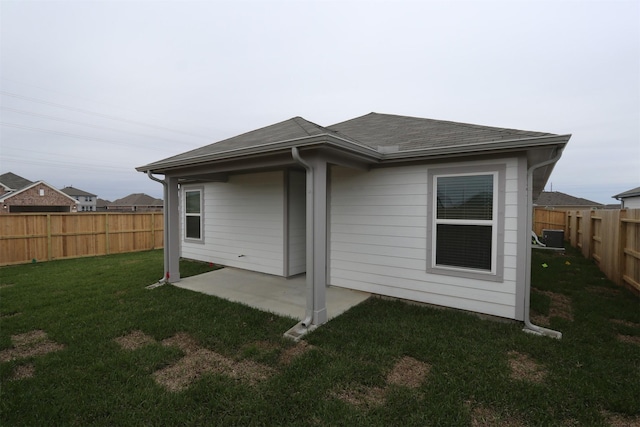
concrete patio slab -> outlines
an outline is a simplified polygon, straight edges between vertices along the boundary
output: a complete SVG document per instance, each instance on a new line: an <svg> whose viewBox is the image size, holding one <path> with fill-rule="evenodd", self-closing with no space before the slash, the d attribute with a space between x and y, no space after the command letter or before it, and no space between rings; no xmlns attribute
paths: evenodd
<svg viewBox="0 0 640 427"><path fill-rule="evenodd" d="M261 310L302 320L305 316L307 291L305 274L288 279L277 276L229 267L182 279L173 285L181 288L212 295L232 301L242 303ZM369 293L329 286L326 290L327 313L330 320L370 297Z"/></svg>

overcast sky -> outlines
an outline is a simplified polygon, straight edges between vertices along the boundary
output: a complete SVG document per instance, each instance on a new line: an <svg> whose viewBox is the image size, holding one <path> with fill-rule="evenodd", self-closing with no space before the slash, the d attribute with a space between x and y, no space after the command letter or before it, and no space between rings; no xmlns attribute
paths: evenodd
<svg viewBox="0 0 640 427"><path fill-rule="evenodd" d="M0 1L1 79L0 173L12 172L34 181L43 180L59 188L70 185L112 200L137 192L162 197L161 186L133 168L295 116L326 126L372 112L412 116L573 135L546 188L603 203L616 202L610 196L640 186L640 2L634 1L330 1L103 1Z"/></svg>

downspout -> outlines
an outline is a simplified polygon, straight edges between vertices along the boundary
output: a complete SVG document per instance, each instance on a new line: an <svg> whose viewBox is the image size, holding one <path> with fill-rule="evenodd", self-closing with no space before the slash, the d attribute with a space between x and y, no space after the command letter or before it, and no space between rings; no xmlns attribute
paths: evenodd
<svg viewBox="0 0 640 427"><path fill-rule="evenodd" d="M532 261L531 234L531 230L533 230L533 199L532 195L533 179L533 174L535 170L555 163L559 160L562 154L564 147L558 149L556 155L551 159L535 164L528 168L527 175L527 229L525 230L527 242L525 282L524 322L526 324L523 331L547 336L558 339L562 339L562 333L558 331L542 327L531 323L530 316L531 278Z"/></svg>
<svg viewBox="0 0 640 427"><path fill-rule="evenodd" d="M309 327L313 321L314 298L313 279L314 281L314 259L313 244L309 245L308 243L313 241L313 220L314 216L313 201L313 187L314 177L313 168L305 161L301 157L297 147L292 147L292 157L307 170L307 175L306 189L307 193L307 223L306 227L307 231L306 261L307 299L306 315L304 319L301 323L303 327ZM311 281L311 286L308 282Z"/></svg>
<svg viewBox="0 0 640 427"><path fill-rule="evenodd" d="M152 180L161 183L163 186L163 221L164 225L163 234L163 241L166 246L168 239L168 214L167 210L168 208L167 204L168 196L168 185L166 181L160 179L153 176L151 170L147 170L147 176ZM163 284L168 281L169 277L168 278L169 273L168 268L169 263L167 258L168 256L166 249L163 249L164 263L163 267L166 270L164 276L158 281L158 285Z"/></svg>

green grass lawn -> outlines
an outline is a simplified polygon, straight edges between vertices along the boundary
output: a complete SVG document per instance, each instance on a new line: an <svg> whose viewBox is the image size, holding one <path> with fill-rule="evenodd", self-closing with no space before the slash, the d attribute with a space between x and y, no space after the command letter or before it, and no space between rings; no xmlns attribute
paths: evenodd
<svg viewBox="0 0 640 427"><path fill-rule="evenodd" d="M521 323L484 320L467 313L372 298L316 330L298 344L282 339L282 334L296 321L172 286L144 289L162 274L162 253L158 251L5 267L0 269L0 426L87 425L346 425L523 426L640 425L640 299L606 280L593 263L570 249L566 255L534 251L532 308L536 321L563 332L562 341L523 333ZM210 270L207 264L182 261L181 268L184 276Z"/></svg>

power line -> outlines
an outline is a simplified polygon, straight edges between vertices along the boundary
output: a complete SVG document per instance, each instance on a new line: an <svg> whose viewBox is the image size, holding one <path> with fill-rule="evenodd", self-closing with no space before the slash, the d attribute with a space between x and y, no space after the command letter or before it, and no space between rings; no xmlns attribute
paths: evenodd
<svg viewBox="0 0 640 427"><path fill-rule="evenodd" d="M58 161L53 162L50 160L26 159L13 156L3 156L3 163L11 161L15 163L28 164L39 166L46 166L54 168L59 168L67 170L70 168L77 170L96 171L96 169L102 169L111 172L119 172L123 173L128 172L133 172L136 170L132 167L131 169L123 167L100 165L96 165L80 164L68 162Z"/></svg>
<svg viewBox="0 0 640 427"><path fill-rule="evenodd" d="M142 126L154 128L175 133L201 138L209 141L213 138L206 136L188 132L181 131L161 126L146 123L106 114L101 113L81 108L69 106L37 98L22 95L5 91L0 91L0 94L6 96L47 105L96 116Z"/></svg>
<svg viewBox="0 0 640 427"><path fill-rule="evenodd" d="M166 118L162 118L154 117L148 113L127 107L124 107L119 105L115 105L75 94L71 94L53 89L13 79L2 76L0 76L0 80L16 83L23 86L26 86L53 93L62 95L67 97L70 96L74 98L90 102L93 104L100 104L107 107L130 112L137 114L143 114L150 118L162 121L166 121ZM202 136L210 141L212 139L208 136ZM187 125L184 121L181 125L185 126ZM174 124L181 124L176 122L174 117ZM215 132L221 132L218 128Z"/></svg>
<svg viewBox="0 0 640 427"><path fill-rule="evenodd" d="M8 111L21 114L44 118L61 122L73 124L104 130L115 131L141 137L157 140L161 140L177 144L190 145L194 145L186 143L155 136L148 135L132 132L110 127L96 125L65 119L59 117L38 113L7 107L0 107L0 110Z"/></svg>
<svg viewBox="0 0 640 427"><path fill-rule="evenodd" d="M149 147L137 144L120 142L94 137L84 135L80 135L72 133L39 128L31 126L21 125L13 123L1 122L0 121L0 125L10 127L27 130L51 134L69 137L76 138L84 140L91 141L101 142L109 144L119 145L127 147L131 147L133 145L137 146L141 148L147 148Z"/></svg>

